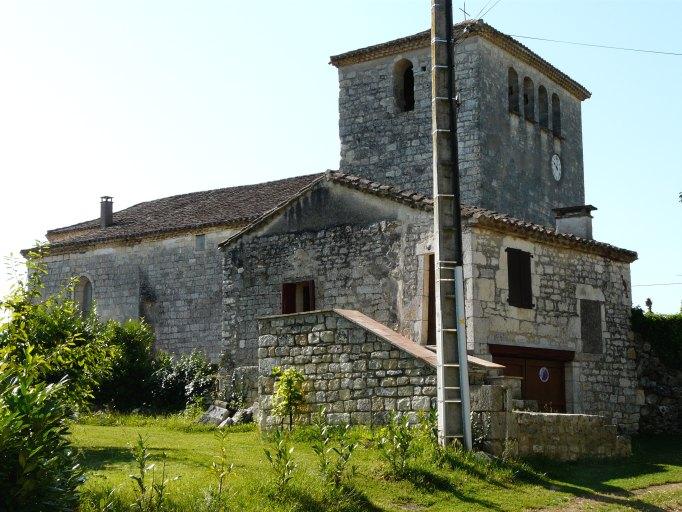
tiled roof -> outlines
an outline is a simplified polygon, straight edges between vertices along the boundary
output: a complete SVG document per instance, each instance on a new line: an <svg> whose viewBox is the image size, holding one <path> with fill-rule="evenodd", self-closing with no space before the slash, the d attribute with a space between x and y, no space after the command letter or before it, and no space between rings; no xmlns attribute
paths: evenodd
<svg viewBox="0 0 682 512"><path fill-rule="evenodd" d="M101 229L99 218L70 226L51 230L46 233L52 249L81 245L85 245L118 240L137 239L166 233L222 226L242 226L247 224L278 205L324 175L320 173L251 185L224 188L173 196L141 203L113 213L114 225Z"/></svg>
<svg viewBox="0 0 682 512"><path fill-rule="evenodd" d="M337 171L320 173L253 185L226 188L180 195L142 203L114 213L114 225L101 229L98 219L49 231L50 248L67 250L77 247L122 240L134 240L157 235L220 226L242 227L243 229L220 245L225 246L270 219L318 182L326 180L425 211L433 211L433 198L409 190L383 184L350 174ZM558 233L553 229L479 207L462 205L462 216L475 224L506 232L512 232L561 245L566 245L621 261L631 262L637 259L637 253L601 242L563 233Z"/></svg>
<svg viewBox="0 0 682 512"><path fill-rule="evenodd" d="M590 252L594 252L621 261L631 262L637 260L637 253L608 244L566 233L559 233L554 229L475 206L462 205L462 216L469 219L476 224L507 232L514 232L562 245L569 245ZM415 192L385 185L355 176L339 172L329 172L328 176L330 180L360 190L376 195L386 197L422 210L433 211L433 202L431 198Z"/></svg>
<svg viewBox="0 0 682 512"><path fill-rule="evenodd" d="M499 31L481 20L469 20L455 25L455 38L461 39L478 35L485 38L527 64L535 68L566 89L579 99L584 100L590 97L591 93L583 86L555 67L517 40ZM402 52L424 48L430 46L430 31L427 30L413 35L355 50L330 57L330 63L337 67L368 61Z"/></svg>

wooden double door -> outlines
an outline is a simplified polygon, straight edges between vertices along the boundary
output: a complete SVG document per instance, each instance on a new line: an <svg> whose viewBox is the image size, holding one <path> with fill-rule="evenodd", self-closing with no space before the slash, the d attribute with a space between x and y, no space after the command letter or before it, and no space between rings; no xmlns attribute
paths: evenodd
<svg viewBox="0 0 682 512"><path fill-rule="evenodd" d="M490 349L494 362L505 366L504 375L522 377L522 399L527 400L537 400L541 412L566 412L565 367L566 363L573 359L573 352L556 350L535 349L502 345L490 345Z"/></svg>

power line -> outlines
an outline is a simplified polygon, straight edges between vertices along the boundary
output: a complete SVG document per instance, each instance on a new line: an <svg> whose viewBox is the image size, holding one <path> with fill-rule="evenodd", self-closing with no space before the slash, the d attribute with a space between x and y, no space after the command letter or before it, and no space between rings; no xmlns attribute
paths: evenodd
<svg viewBox="0 0 682 512"><path fill-rule="evenodd" d="M644 284L632 285L632 287L641 287L660 286L667 286L682 285L682 281L677 283L664 283Z"/></svg>
<svg viewBox="0 0 682 512"><path fill-rule="evenodd" d="M481 14L493 0L487 0L483 5L476 16L476 19L480 19L481 18Z"/></svg>
<svg viewBox="0 0 682 512"><path fill-rule="evenodd" d="M578 42L552 39L528 36L509 34L512 37L522 39L526 39L563 44L591 47L616 50L646 53L675 56L682 56L682 52L676 52L653 50L641 49L625 47L621 47L597 44Z"/></svg>
<svg viewBox="0 0 682 512"><path fill-rule="evenodd" d="M485 16L497 5L501 2L501 0L497 0L494 4L483 13L479 18L481 18Z"/></svg>

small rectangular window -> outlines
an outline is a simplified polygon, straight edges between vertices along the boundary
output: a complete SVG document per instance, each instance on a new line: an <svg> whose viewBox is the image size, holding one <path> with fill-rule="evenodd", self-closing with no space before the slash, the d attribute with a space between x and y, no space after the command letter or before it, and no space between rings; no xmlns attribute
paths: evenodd
<svg viewBox="0 0 682 512"><path fill-rule="evenodd" d="M521 308L532 309L534 306L532 296L531 267L531 254L518 249L508 248L506 250L507 255L508 277L509 290L508 303L513 306Z"/></svg>
<svg viewBox="0 0 682 512"><path fill-rule="evenodd" d="M583 352L593 354L600 354L603 352L602 321L601 311L602 305L601 301L587 300L580 299L580 306L581 333Z"/></svg>
<svg viewBox="0 0 682 512"><path fill-rule="evenodd" d="M315 293L314 280L291 283L284 283L282 286L282 314L291 314L315 310Z"/></svg>
<svg viewBox="0 0 682 512"><path fill-rule="evenodd" d="M205 249L205 234L200 234L195 236L195 249L198 251L204 251Z"/></svg>

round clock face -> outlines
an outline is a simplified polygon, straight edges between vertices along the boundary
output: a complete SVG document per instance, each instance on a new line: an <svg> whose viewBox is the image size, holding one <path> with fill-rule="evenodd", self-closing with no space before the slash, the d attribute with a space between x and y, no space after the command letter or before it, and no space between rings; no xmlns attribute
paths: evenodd
<svg viewBox="0 0 682 512"><path fill-rule="evenodd" d="M561 179L562 173L562 169L560 157L556 154L554 154L551 159L551 170L554 177L557 182Z"/></svg>

